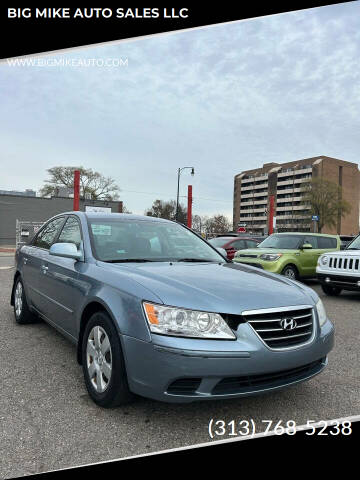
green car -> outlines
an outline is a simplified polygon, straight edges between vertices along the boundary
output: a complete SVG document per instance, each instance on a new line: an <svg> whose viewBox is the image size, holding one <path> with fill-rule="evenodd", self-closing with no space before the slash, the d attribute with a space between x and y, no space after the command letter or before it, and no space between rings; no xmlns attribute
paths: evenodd
<svg viewBox="0 0 360 480"><path fill-rule="evenodd" d="M292 279L315 277L318 257L325 252L340 250L340 237L337 235L333 235L309 233L277 233L269 236L254 249L240 250L236 253L233 261L237 263L242 263L262 268L273 273L281 274Z"/></svg>

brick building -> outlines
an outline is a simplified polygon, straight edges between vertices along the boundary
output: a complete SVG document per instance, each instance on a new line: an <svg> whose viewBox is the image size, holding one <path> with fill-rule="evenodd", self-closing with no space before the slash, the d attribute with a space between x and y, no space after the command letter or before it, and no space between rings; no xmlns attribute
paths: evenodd
<svg viewBox="0 0 360 480"><path fill-rule="evenodd" d="M305 204L302 197L301 188L313 178L317 177L324 178L341 186L343 199L348 201L352 206L351 212L344 218L338 217L336 228L329 228L326 224L321 232L326 233L336 233L346 235L357 234L359 230L360 173L357 164L325 156L319 156L280 164L276 163L267 163L260 168L244 171L234 177L234 194L233 215L234 229L240 223L246 225L248 231L256 233L263 233L267 231L268 225L269 197L273 194L275 202L276 231L312 231L313 227L311 221L304 223L309 217L310 206Z"/></svg>

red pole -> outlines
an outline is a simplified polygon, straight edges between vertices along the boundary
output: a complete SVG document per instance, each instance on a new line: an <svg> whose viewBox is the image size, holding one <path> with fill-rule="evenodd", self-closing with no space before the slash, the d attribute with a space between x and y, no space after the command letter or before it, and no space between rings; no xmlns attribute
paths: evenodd
<svg viewBox="0 0 360 480"><path fill-rule="evenodd" d="M192 226L192 185L188 185L188 200L187 219L187 225L190 229Z"/></svg>
<svg viewBox="0 0 360 480"><path fill-rule="evenodd" d="M79 170L75 170L74 173L74 198L73 207L74 211L79 211L79 206L80 186L80 172Z"/></svg>
<svg viewBox="0 0 360 480"><path fill-rule="evenodd" d="M271 195L269 198L269 234L270 236L273 232L273 228L274 212L274 195Z"/></svg>

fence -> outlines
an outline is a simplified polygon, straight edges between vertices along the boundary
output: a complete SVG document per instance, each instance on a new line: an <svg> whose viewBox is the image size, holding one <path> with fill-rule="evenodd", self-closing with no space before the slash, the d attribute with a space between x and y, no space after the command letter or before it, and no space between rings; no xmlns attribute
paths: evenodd
<svg viewBox="0 0 360 480"><path fill-rule="evenodd" d="M27 243L37 232L44 222L21 221L16 220L16 249Z"/></svg>

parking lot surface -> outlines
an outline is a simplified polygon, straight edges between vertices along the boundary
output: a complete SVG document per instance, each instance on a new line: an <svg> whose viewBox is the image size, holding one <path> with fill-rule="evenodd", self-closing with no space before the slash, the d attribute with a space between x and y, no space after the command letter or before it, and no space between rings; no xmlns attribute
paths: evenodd
<svg viewBox="0 0 360 480"><path fill-rule="evenodd" d="M227 421L254 420L259 430L267 427L261 420L285 421L294 420L299 425L306 424L307 420L326 420L360 414L360 355L359 351L360 331L360 294L348 292L338 297L325 297L315 280L307 283L321 295L329 316L336 326L335 347L329 357L329 364L323 373L307 382L277 393L226 401L211 401L189 404L167 404L139 398L131 405L110 410L101 409L90 400L84 386L81 367L77 364L75 347L44 322L21 327L15 323L9 302L13 271L13 257L0 256L0 353L1 377L0 415L0 478L7 478L100 461L114 459L210 441L208 427L210 419Z"/></svg>

